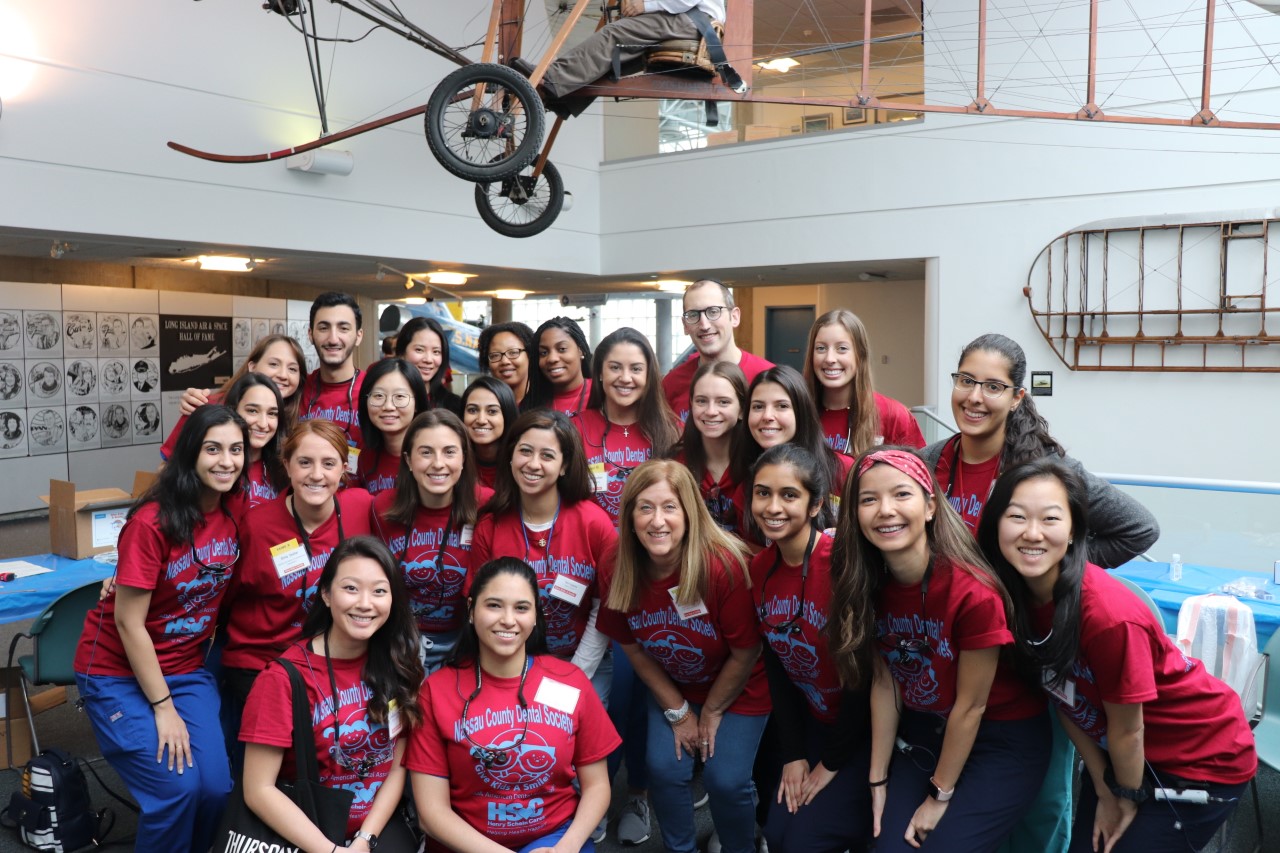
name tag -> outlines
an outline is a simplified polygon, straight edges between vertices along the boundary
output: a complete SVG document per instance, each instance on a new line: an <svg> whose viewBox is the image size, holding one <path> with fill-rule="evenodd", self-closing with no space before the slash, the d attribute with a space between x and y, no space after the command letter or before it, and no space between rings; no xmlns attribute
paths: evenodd
<svg viewBox="0 0 1280 853"><path fill-rule="evenodd" d="M346 467L346 472L351 475L357 474L358 466L358 460L360 452L360 448L353 446L349 446Z"/></svg>
<svg viewBox="0 0 1280 853"><path fill-rule="evenodd" d="M573 713L581 693L580 689L561 683L549 678L544 678L539 685L535 694L534 701L565 713Z"/></svg>
<svg viewBox="0 0 1280 853"><path fill-rule="evenodd" d="M608 491L609 478L604 462L590 464L589 469L593 482L594 491L598 493Z"/></svg>
<svg viewBox="0 0 1280 853"><path fill-rule="evenodd" d="M1068 707L1074 707L1076 693L1074 679L1067 678L1060 688L1051 688L1050 683L1055 679L1056 673L1047 669L1042 672L1042 687L1053 697L1063 703Z"/></svg>
<svg viewBox="0 0 1280 853"><path fill-rule="evenodd" d="M589 586L564 575L557 575L549 594L553 597L577 606L581 603Z"/></svg>
<svg viewBox="0 0 1280 853"><path fill-rule="evenodd" d="M677 601L677 587L669 588L669 594L677 611L678 617L683 621L707 615L709 612L704 603L701 599L696 600L693 604L687 605L682 604Z"/></svg>
<svg viewBox="0 0 1280 853"><path fill-rule="evenodd" d="M461 547L470 547L472 541L474 529L473 525L468 524L463 527L460 534L459 541Z"/></svg>
<svg viewBox="0 0 1280 853"><path fill-rule="evenodd" d="M396 700L392 700L388 703L387 722L390 738L393 741L399 738L402 731L402 723L399 709Z"/></svg>
<svg viewBox="0 0 1280 853"><path fill-rule="evenodd" d="M282 579L297 572L306 570L310 568L310 561L305 550L296 538L273 546L270 550L271 557L278 577Z"/></svg>

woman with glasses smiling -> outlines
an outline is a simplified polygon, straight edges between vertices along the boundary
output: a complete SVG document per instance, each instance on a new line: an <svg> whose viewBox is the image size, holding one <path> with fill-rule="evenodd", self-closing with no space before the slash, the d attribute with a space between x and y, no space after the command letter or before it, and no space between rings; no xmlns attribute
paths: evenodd
<svg viewBox="0 0 1280 853"><path fill-rule="evenodd" d="M927 446L922 452L950 502L975 536L985 506L1000 472L1040 458L1057 457L1084 481L1088 494L1089 517L1093 521L1086 547L1089 561L1104 568L1116 567L1142 553L1158 539L1159 529L1154 517L1137 501L1087 471L1052 437L1045 421L1026 392L1027 357L1015 341L998 334L984 334L965 346L957 370L953 375L952 409L959 431L956 436ZM1066 848L1070 824L1072 748L1063 730L1054 722L1053 759L1038 800L1027 819L1016 829L1006 853L1049 853Z"/></svg>
<svg viewBox="0 0 1280 853"><path fill-rule="evenodd" d="M499 379L510 388L516 400L517 406L521 406L530 390L530 354L538 352L533 331L523 322L510 322L490 325L480 332L478 352L481 369Z"/></svg>
<svg viewBox="0 0 1280 853"><path fill-rule="evenodd" d="M357 477L359 484L373 496L395 489L405 435L416 414L428 411L428 393L419 371L402 358L380 360L370 367L361 386L358 409L364 445L358 450Z"/></svg>
<svg viewBox="0 0 1280 853"><path fill-rule="evenodd" d="M925 848L960 853L996 850L1035 797L1048 765L1050 738L1046 701L1037 689L1019 679L1000 659L1003 648L1011 643L1009 597L920 457L909 449L888 447L861 455L847 486L832 551L832 598L826 636L847 689L870 685L872 742L869 781L877 853Z"/></svg>

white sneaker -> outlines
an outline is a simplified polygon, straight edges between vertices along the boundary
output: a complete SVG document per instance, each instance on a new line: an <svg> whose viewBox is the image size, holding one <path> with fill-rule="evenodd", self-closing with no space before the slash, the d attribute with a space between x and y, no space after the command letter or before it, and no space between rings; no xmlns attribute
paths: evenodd
<svg viewBox="0 0 1280 853"><path fill-rule="evenodd" d="M717 832L714 831L708 842L707 849L707 853L722 853L722 846Z"/></svg>
<svg viewBox="0 0 1280 853"><path fill-rule="evenodd" d="M600 822L591 835L591 840L595 843L600 843L605 840L607 833L608 818L607 815L600 820Z"/></svg>
<svg viewBox="0 0 1280 853"><path fill-rule="evenodd" d="M631 846L643 844L651 837L651 827L648 802L642 797L631 797L623 806L618 820L617 833L619 842L624 845Z"/></svg>

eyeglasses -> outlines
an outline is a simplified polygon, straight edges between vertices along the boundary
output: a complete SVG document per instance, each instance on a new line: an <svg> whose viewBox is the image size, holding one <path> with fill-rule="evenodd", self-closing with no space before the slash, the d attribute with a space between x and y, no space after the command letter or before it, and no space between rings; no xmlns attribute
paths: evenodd
<svg viewBox="0 0 1280 853"><path fill-rule="evenodd" d="M371 406L379 408L383 407L389 398L395 409L403 409L408 407L413 401L413 397L409 394L402 392L397 392L389 396L385 393L380 391L371 393L368 398L368 401Z"/></svg>
<svg viewBox="0 0 1280 853"><path fill-rule="evenodd" d="M681 317L684 323L688 325L693 325L697 324L702 316L705 316L708 321L713 322L717 321L721 316L724 311L728 310L726 306L710 306L703 309L692 309L682 312Z"/></svg>
<svg viewBox="0 0 1280 853"><path fill-rule="evenodd" d="M522 348L513 348L503 351L489 352L486 357L489 364L495 364L502 360L504 357L513 362L526 350Z"/></svg>
<svg viewBox="0 0 1280 853"><path fill-rule="evenodd" d="M955 390L969 394L975 386L981 386L983 395L988 398L997 398L1001 396L1007 391L1017 386L995 380L980 380L963 373L951 373Z"/></svg>

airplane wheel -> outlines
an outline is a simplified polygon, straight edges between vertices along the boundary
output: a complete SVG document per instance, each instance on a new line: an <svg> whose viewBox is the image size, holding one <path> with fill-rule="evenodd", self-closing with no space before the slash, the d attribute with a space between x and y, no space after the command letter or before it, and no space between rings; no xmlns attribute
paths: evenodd
<svg viewBox="0 0 1280 853"><path fill-rule="evenodd" d="M446 77L435 89L429 101L425 121L426 136L432 153L446 170L463 179L476 182L500 180L515 174L531 163L540 151L545 127L545 113L539 96L526 78L506 66L488 63L478 63L461 67ZM474 96L476 88L483 85L484 92L477 106Z"/></svg>
<svg viewBox="0 0 1280 853"><path fill-rule="evenodd" d="M475 198L478 211L485 222L495 231L505 236L516 238L530 237L542 232L556 220L562 209L565 196L564 185L557 169L549 159L537 181L532 178L533 165L528 166L519 174L497 181L476 183Z"/></svg>

